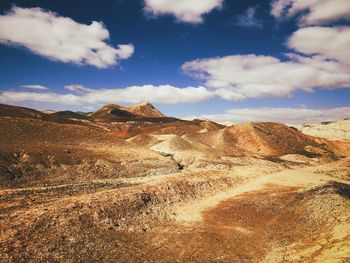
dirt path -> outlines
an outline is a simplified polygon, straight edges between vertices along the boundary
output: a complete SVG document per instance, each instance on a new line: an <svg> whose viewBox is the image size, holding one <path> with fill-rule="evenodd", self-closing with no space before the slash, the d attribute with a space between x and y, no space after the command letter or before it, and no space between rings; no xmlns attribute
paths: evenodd
<svg viewBox="0 0 350 263"><path fill-rule="evenodd" d="M311 167L299 168L301 169L286 170L268 175L264 175L262 176L247 182L239 186L217 194L210 197L179 206L176 210L175 221L183 223L188 223L202 221L202 212L207 209L215 207L221 202L248 192L258 191L272 185L276 186L295 187L299 187L306 188L324 184L329 181L337 181L347 183L347 181L337 179L328 175L332 168L343 166L341 165L348 160L343 160L330 164Z"/></svg>

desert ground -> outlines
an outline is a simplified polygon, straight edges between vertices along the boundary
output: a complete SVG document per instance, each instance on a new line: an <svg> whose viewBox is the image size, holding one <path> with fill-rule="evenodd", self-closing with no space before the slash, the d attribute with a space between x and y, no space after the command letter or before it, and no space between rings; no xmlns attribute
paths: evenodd
<svg viewBox="0 0 350 263"><path fill-rule="evenodd" d="M165 116L149 103L126 107L110 104L93 113L59 112L42 112L26 108L0 104L0 262L350 262L350 148L348 120L330 123L309 124L299 130L280 123L264 122L252 122L226 126L207 120L186 121Z"/></svg>

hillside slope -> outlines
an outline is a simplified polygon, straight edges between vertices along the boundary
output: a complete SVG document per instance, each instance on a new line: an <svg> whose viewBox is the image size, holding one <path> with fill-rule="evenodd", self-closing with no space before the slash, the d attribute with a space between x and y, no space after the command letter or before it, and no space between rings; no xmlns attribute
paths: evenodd
<svg viewBox="0 0 350 263"><path fill-rule="evenodd" d="M349 144L341 144L310 136L302 133L296 129L279 123L265 122L249 122L244 124L235 125L219 130L201 134L197 134L189 137L192 141L201 143L210 147L219 155L228 156L250 156L271 157L282 156L286 154L298 154L310 157L327 156L330 158L336 158L336 156L341 156L347 153L349 149Z"/></svg>

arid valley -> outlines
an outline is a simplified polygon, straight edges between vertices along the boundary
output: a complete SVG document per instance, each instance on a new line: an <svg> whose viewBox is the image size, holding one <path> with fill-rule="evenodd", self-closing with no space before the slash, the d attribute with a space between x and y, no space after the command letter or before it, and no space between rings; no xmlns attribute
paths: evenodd
<svg viewBox="0 0 350 263"><path fill-rule="evenodd" d="M187 121L166 117L148 102L139 105L127 107L112 104L88 114L65 111L47 113L20 107L0 105L0 184L0 223L1 227L0 252L1 262L348 262L350 258L350 142L345 139L332 140L304 134L295 128L278 123L258 122L224 126L208 120ZM328 134L335 133L336 122L331 124ZM342 129L348 121L342 121Z"/></svg>

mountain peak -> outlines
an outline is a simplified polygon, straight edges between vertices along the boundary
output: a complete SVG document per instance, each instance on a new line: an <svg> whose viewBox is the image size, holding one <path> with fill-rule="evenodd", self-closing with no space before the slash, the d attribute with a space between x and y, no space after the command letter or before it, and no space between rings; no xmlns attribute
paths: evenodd
<svg viewBox="0 0 350 263"><path fill-rule="evenodd" d="M102 107L103 108L120 108L121 106L117 104L109 103L111 104L107 104Z"/></svg>
<svg viewBox="0 0 350 263"><path fill-rule="evenodd" d="M100 117L104 116L107 117L112 115L115 117L166 117L148 101L145 101L145 102L131 106L122 106L115 104L108 104L102 107L98 110L90 115L91 116Z"/></svg>
<svg viewBox="0 0 350 263"><path fill-rule="evenodd" d="M163 114L157 109L148 101L144 101L146 102L132 106L124 107L122 108L134 114L137 115L144 117L165 117L165 115Z"/></svg>
<svg viewBox="0 0 350 263"><path fill-rule="evenodd" d="M147 100L143 102L138 104L133 105L134 107L139 106L150 106L155 107Z"/></svg>
<svg viewBox="0 0 350 263"><path fill-rule="evenodd" d="M105 118L110 118L111 116L116 117L135 117L135 115L123 109L123 107L117 104L109 104L102 106L100 109L88 115L92 117Z"/></svg>

